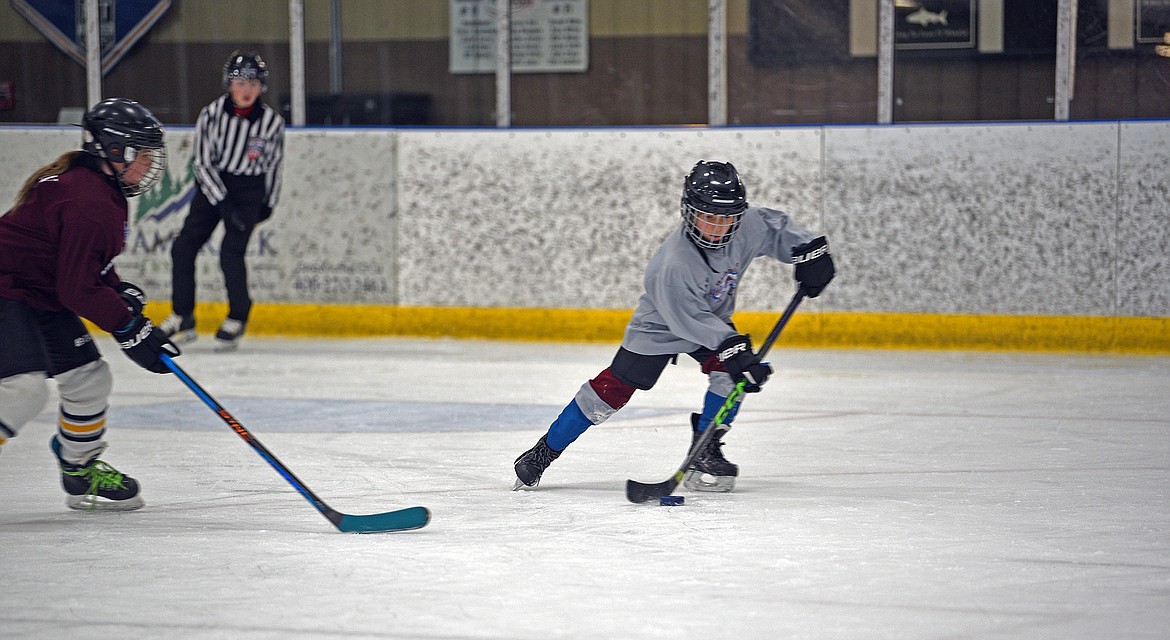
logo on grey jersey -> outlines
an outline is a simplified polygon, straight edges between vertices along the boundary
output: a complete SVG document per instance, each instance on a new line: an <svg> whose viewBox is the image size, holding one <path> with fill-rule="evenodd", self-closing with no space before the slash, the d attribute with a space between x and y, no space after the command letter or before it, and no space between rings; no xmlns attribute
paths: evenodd
<svg viewBox="0 0 1170 640"><path fill-rule="evenodd" d="M721 301L725 296L733 297L738 286L739 271L738 264L720 276L712 287L707 292L707 297L714 301Z"/></svg>

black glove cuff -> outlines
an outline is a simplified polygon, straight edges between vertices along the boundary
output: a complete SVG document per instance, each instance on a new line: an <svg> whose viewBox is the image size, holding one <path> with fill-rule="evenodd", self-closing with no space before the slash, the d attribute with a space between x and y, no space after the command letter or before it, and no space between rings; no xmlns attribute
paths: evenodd
<svg viewBox="0 0 1170 640"><path fill-rule="evenodd" d="M759 391L761 386L773 372L768 364L759 362L759 357L752 351L750 338L745 335L738 335L727 339L720 345L717 356L727 373L737 382L743 380L746 384L744 391L751 393Z"/></svg>
<svg viewBox="0 0 1170 640"><path fill-rule="evenodd" d="M797 246L793 248L793 264L799 265L813 261L823 257L829 253L826 236L820 236L806 243Z"/></svg>
<svg viewBox="0 0 1170 640"><path fill-rule="evenodd" d="M126 304L131 314L136 316L142 313L147 301L146 295L139 286L123 281L117 284L113 287Z"/></svg>
<svg viewBox="0 0 1170 640"><path fill-rule="evenodd" d="M749 361L753 355L751 344L750 337L745 335L740 334L729 338L722 342L717 349L717 359L726 366L729 362L743 360L745 355Z"/></svg>
<svg viewBox="0 0 1170 640"><path fill-rule="evenodd" d="M140 315L136 315L132 321L124 327L112 333L113 337L119 342L121 348L126 349L133 348L142 342L150 333L154 328L153 324L147 317Z"/></svg>

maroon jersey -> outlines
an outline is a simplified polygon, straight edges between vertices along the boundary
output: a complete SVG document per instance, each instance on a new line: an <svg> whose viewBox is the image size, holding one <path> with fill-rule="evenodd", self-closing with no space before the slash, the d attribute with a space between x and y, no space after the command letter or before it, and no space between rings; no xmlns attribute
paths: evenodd
<svg viewBox="0 0 1170 640"><path fill-rule="evenodd" d="M0 216L0 297L22 302L35 309L50 311L69 310L110 332L125 326L133 319L126 305L112 286L120 281L113 267L113 259L124 249L128 227L128 206L126 198L104 175L88 167L83 159L81 166L75 166L61 174L44 177L31 189L23 203Z"/></svg>

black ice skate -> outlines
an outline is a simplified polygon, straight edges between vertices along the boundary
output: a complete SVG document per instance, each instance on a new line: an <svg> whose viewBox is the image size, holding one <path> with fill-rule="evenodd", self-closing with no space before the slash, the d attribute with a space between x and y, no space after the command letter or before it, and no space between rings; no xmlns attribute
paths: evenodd
<svg viewBox="0 0 1170 640"><path fill-rule="evenodd" d="M543 473L553 461L559 457L561 452L552 450L547 444L547 434L542 436L535 446L521 455L515 460L514 467L517 479L513 487L513 491L525 488L535 488L539 483Z"/></svg>
<svg viewBox="0 0 1170 640"><path fill-rule="evenodd" d="M159 328L174 344L179 345L190 343L196 340L198 336L195 329L195 319L193 315L187 316L183 316L173 313L159 324Z"/></svg>
<svg viewBox="0 0 1170 640"><path fill-rule="evenodd" d="M724 458L721 449L722 443L718 435L713 435L703 451L699 453L691 467L684 476L684 486L690 490L712 492L729 492L733 490L738 472L738 467ZM691 414L692 438L692 448L702 435L698 428L700 414Z"/></svg>
<svg viewBox="0 0 1170 640"><path fill-rule="evenodd" d="M226 318L219 328L215 336L216 344L214 350L220 352L233 351L238 348L240 340L245 331L246 323L242 321L230 318Z"/></svg>
<svg viewBox="0 0 1170 640"><path fill-rule="evenodd" d="M118 471L96 457L84 464L70 464L60 459L61 447L55 435L51 441L51 447L58 460L61 471L62 486L67 494L66 505L72 509L92 511L96 510L127 511L141 508L144 504L139 492L139 486L136 480Z"/></svg>

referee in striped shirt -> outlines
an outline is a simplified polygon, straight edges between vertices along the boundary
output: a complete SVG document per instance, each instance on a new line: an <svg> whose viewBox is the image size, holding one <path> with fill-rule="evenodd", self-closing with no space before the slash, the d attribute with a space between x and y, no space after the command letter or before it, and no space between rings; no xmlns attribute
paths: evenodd
<svg viewBox="0 0 1170 640"><path fill-rule="evenodd" d="M172 296L173 314L160 325L175 344L195 341L196 256L222 219L225 230L219 255L228 301L228 314L216 334L216 350L235 350L245 330L252 303L248 290L245 251L255 226L270 217L279 197L283 151L284 120L277 110L261 101L261 95L267 90L268 68L258 54L236 51L223 66L223 86L227 92L204 108L197 119L193 162L198 186L182 228L172 246Z"/></svg>

